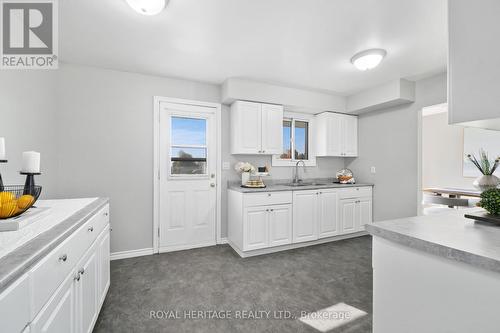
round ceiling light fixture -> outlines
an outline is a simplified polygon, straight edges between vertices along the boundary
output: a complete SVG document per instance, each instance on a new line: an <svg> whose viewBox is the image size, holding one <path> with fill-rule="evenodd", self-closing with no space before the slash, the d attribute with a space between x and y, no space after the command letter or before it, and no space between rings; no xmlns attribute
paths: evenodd
<svg viewBox="0 0 500 333"><path fill-rule="evenodd" d="M150 16L159 14L165 7L168 1L169 0L126 0L129 6L139 13L144 15L148 15Z"/></svg>
<svg viewBox="0 0 500 333"><path fill-rule="evenodd" d="M387 54L386 50L382 49L370 49L358 53L354 55L351 59L351 63L358 69L362 71L372 69L379 65L382 60Z"/></svg>

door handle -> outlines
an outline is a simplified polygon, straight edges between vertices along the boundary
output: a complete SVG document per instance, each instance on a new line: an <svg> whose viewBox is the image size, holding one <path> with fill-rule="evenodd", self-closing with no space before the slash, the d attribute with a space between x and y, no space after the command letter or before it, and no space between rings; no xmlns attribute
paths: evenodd
<svg viewBox="0 0 500 333"><path fill-rule="evenodd" d="M215 183L211 183L210 185L211 187L215 187L217 185Z"/></svg>

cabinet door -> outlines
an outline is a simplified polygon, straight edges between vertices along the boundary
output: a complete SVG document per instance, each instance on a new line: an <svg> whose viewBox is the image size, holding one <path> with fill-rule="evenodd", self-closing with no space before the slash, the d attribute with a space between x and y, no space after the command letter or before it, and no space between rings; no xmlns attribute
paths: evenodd
<svg viewBox="0 0 500 333"><path fill-rule="evenodd" d="M343 144L342 121L342 115L333 113L329 115L327 133L328 141L327 145L328 156L343 156Z"/></svg>
<svg viewBox="0 0 500 333"><path fill-rule="evenodd" d="M262 119L261 104L241 101L237 101L232 105L230 114L231 120L231 154L259 154L262 150L261 134L262 132Z"/></svg>
<svg viewBox="0 0 500 333"><path fill-rule="evenodd" d="M334 190L321 190L319 197L319 238L324 238L334 236L338 234L338 192Z"/></svg>
<svg viewBox="0 0 500 333"><path fill-rule="evenodd" d="M82 262L82 265L77 265L77 269L80 273L80 279L76 283L78 294L77 314L80 319L79 321L81 329L81 332L85 333L92 332L93 326L97 318L98 312L98 260L97 247L92 246Z"/></svg>
<svg viewBox="0 0 500 333"><path fill-rule="evenodd" d="M268 224L269 212L269 208L265 206L261 207L254 207L245 209L244 218L245 234L244 232L244 251L253 250L268 247L269 241L269 229Z"/></svg>
<svg viewBox="0 0 500 333"><path fill-rule="evenodd" d="M279 105L262 104L262 153L267 154L281 154L283 149L283 106Z"/></svg>
<svg viewBox="0 0 500 333"><path fill-rule="evenodd" d="M293 243L296 243L315 240L318 239L318 200L319 192L314 190L315 191L297 191L293 193Z"/></svg>
<svg viewBox="0 0 500 333"><path fill-rule="evenodd" d="M75 273L71 272L69 276L64 281L49 301L38 314L31 324L31 332L40 333L70 333L75 332L76 326L76 317L75 304L77 300L74 279Z"/></svg>
<svg viewBox="0 0 500 333"><path fill-rule="evenodd" d="M342 121L342 134L343 138L342 139L343 145L342 149L343 153L343 156L349 156L353 157L358 155L358 119L356 116L352 116L344 115Z"/></svg>
<svg viewBox="0 0 500 333"><path fill-rule="evenodd" d="M356 219L357 225L357 230L364 231L365 229L365 224L373 222L372 221L372 199L370 198L361 198L358 200L357 215Z"/></svg>
<svg viewBox="0 0 500 333"><path fill-rule="evenodd" d="M0 295L0 317L2 318L0 324L0 331L5 332L19 332L24 329L31 319L30 312L30 282L29 275L25 274L4 290Z"/></svg>
<svg viewBox="0 0 500 333"><path fill-rule="evenodd" d="M104 301L110 282L110 230L109 224L104 230L101 235L98 242L98 252L99 256L98 269L98 310Z"/></svg>
<svg viewBox="0 0 500 333"><path fill-rule="evenodd" d="M282 245L291 244L292 240L292 205L281 205L277 206L269 206L270 212L269 225L270 233L270 239L269 246L277 246Z"/></svg>
<svg viewBox="0 0 500 333"><path fill-rule="evenodd" d="M339 201L340 217L340 227L341 225L340 233L342 234L354 232L356 231L356 216L357 202L356 204L357 199L343 199Z"/></svg>

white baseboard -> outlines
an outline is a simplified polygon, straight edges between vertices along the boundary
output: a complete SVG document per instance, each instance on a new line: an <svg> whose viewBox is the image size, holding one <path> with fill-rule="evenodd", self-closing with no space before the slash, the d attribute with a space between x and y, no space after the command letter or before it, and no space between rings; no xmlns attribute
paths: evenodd
<svg viewBox="0 0 500 333"><path fill-rule="evenodd" d="M153 248L144 248L146 249L141 249L125 251L111 253L110 258L110 260L115 260L129 258L137 257L141 256L152 255L153 253Z"/></svg>
<svg viewBox="0 0 500 333"><path fill-rule="evenodd" d="M226 237L222 238L221 238L218 244L228 244L228 238Z"/></svg>

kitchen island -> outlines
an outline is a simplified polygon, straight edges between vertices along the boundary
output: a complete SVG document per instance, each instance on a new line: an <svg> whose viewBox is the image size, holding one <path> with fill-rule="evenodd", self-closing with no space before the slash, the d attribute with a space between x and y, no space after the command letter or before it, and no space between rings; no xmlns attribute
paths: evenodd
<svg viewBox="0 0 500 333"><path fill-rule="evenodd" d="M374 333L411 332L498 332L500 327L499 305L500 297L500 227L479 223L463 217L465 209L442 215L413 217L373 223L366 225L366 229L373 237L373 328ZM472 211L482 211L475 207Z"/></svg>

